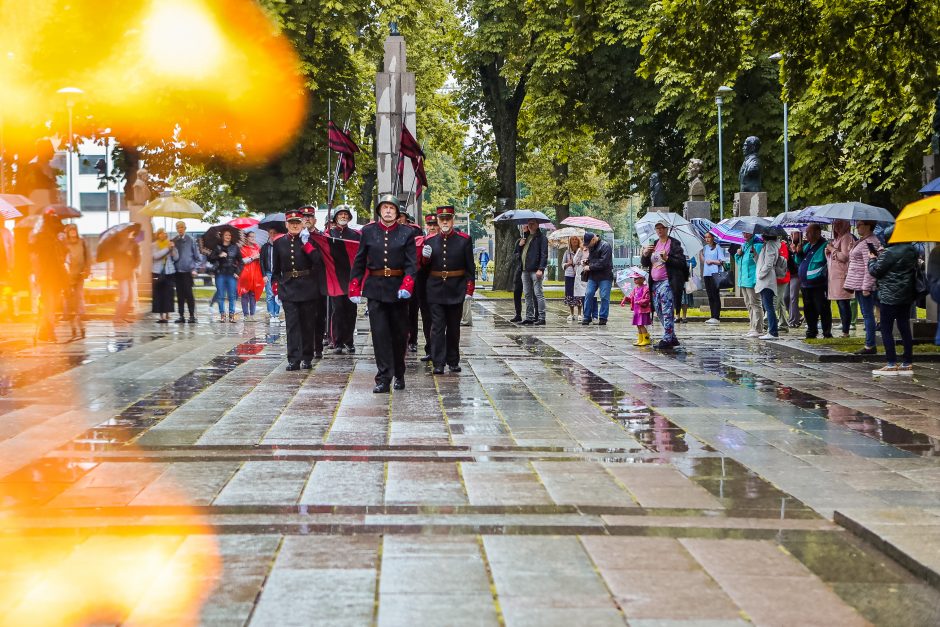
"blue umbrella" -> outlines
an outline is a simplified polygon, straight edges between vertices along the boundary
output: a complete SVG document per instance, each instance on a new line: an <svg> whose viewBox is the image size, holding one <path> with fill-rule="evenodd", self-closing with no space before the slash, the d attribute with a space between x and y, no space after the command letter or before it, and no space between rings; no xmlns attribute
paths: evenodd
<svg viewBox="0 0 940 627"><path fill-rule="evenodd" d="M925 186L919 190L919 193L926 195L933 195L940 194L940 176L930 182Z"/></svg>

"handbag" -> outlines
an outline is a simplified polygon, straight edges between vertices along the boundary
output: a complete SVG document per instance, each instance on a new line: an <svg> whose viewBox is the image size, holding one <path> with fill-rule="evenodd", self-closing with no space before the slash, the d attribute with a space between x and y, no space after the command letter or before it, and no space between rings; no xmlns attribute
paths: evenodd
<svg viewBox="0 0 940 627"><path fill-rule="evenodd" d="M724 269L717 272L713 275L716 285L718 289L728 289L733 288L734 284L730 271Z"/></svg>
<svg viewBox="0 0 940 627"><path fill-rule="evenodd" d="M590 278L590 268L586 267L582 269L580 277L582 282L586 283Z"/></svg>

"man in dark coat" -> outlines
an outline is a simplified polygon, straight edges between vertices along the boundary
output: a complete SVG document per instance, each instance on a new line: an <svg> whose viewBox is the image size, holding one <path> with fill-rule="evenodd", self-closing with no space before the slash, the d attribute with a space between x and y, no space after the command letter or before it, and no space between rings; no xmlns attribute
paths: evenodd
<svg viewBox="0 0 940 627"><path fill-rule="evenodd" d="M326 292L325 283L319 280L318 268L322 268L322 259L319 251L312 242L304 242L301 236L304 229L302 211L297 209L286 213L288 234L275 241L271 276L277 285L277 292L283 304L286 319L288 371L312 368L312 359L322 357L323 333L316 331L317 310Z"/></svg>
<svg viewBox="0 0 940 627"><path fill-rule="evenodd" d="M314 320L315 332L326 340L327 330L327 300L325 287L326 283L325 270L322 262L316 269L317 274L316 279L319 285L324 286L322 292L322 298L318 298L315 304L315 316ZM301 233L301 237L304 244L307 243L310 234L319 234L323 233L317 227L316 207L310 205L306 205L300 208L303 219L303 229Z"/></svg>
<svg viewBox="0 0 940 627"><path fill-rule="evenodd" d="M592 233L588 232L584 236L584 246L589 250L587 265L589 277L586 285L582 325L590 325L594 314L598 315L600 325L606 325L609 313L610 294L614 277L612 249L609 243ZM600 291L598 311L594 312L595 300L595 294Z"/></svg>
<svg viewBox="0 0 940 627"><path fill-rule="evenodd" d="M468 235L453 229L455 211L453 206L437 207L437 216L440 232L426 239L422 251L423 262L430 269L426 292L432 315L431 350L435 374L443 374L445 363L452 372L460 372L459 359L460 324L465 298L473 295L475 278L475 266L472 241Z"/></svg>
<svg viewBox="0 0 940 627"><path fill-rule="evenodd" d="M526 317L520 324L526 324L545 325L546 309L543 288L544 275L548 260L547 239L541 231L537 220L529 220L526 226L526 235L518 241L515 254L521 261L521 274L526 303Z"/></svg>
<svg viewBox="0 0 940 627"><path fill-rule="evenodd" d="M349 299L358 305L364 295L368 300L368 311L377 369L373 393L388 393L393 375L395 390L405 389L405 355L407 336L408 299L412 298L417 267L416 229L397 223L400 207L397 197L392 194L383 194L378 198L377 210L380 220L366 225L361 232L360 245L351 270L349 288Z"/></svg>
<svg viewBox="0 0 940 627"><path fill-rule="evenodd" d="M330 297L331 322L330 332L335 348L336 354L343 354L348 351L351 355L355 353L354 337L357 313L357 307L346 295ZM342 205L336 209L334 216L334 225L328 231L329 237L345 240L360 241L360 232L347 226L352 218L352 213L348 206Z"/></svg>
<svg viewBox="0 0 940 627"><path fill-rule="evenodd" d="M420 262L416 281L416 291L415 295L419 303L422 322L422 328L425 341L425 354L419 361L427 362L432 360L431 351L431 338L432 316L431 309L426 298L426 288L430 270L426 263ZM439 232L437 213L430 213L425 216L426 238L431 237Z"/></svg>

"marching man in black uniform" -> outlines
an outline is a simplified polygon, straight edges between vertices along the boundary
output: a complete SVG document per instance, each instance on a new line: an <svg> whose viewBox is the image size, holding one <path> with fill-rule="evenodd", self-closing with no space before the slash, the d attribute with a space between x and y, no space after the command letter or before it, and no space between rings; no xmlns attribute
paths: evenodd
<svg viewBox="0 0 940 627"><path fill-rule="evenodd" d="M432 319L431 310L426 298L426 286L430 271L423 257L419 262L419 268L416 280L416 296L418 300L422 322L422 328L425 341L425 354L419 361L427 362L432 360L431 351L431 327ZM426 237L431 237L439 232L436 212L425 215Z"/></svg>
<svg viewBox="0 0 940 627"><path fill-rule="evenodd" d="M329 298L332 312L332 324L331 328L336 354L343 354L347 351L351 354L355 353L354 336L357 313L357 307L346 295ZM340 205L334 213L334 225L328 232L329 237L347 240L360 241L361 236L359 232L347 226L353 217L348 205Z"/></svg>
<svg viewBox="0 0 940 627"><path fill-rule="evenodd" d="M472 240L469 235L454 230L454 206L437 207L439 234L427 238L422 249L422 258L430 271L425 294L432 313L431 352L435 374L443 374L445 363L451 372L460 372L459 358L460 324L465 299L474 295L475 265Z"/></svg>
<svg viewBox="0 0 940 627"><path fill-rule="evenodd" d="M272 280L277 283L277 292L282 302L286 319L288 371L312 368L313 357L322 358L323 335L316 333L317 308L325 291L325 286L318 278L322 263L320 252L312 242L304 242L300 236L304 229L301 209L286 212L288 234L275 241L272 265Z"/></svg>
<svg viewBox="0 0 940 627"><path fill-rule="evenodd" d="M377 368L373 393L387 393L393 376L395 390L405 389L405 353L407 337L408 300L412 297L417 266L416 229L397 223L400 207L397 197L391 194L381 194L378 200L379 221L367 224L361 231L360 245L350 273L349 300L358 305L363 295L368 299L368 312Z"/></svg>

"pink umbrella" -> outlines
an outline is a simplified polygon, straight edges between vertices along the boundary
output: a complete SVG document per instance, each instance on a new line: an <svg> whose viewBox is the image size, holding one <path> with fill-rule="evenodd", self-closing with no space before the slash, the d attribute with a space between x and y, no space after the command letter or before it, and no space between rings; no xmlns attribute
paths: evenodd
<svg viewBox="0 0 940 627"><path fill-rule="evenodd" d="M539 225L540 229L551 232L552 231L556 230L556 228L553 224L549 223L543 223Z"/></svg>
<svg viewBox="0 0 940 627"><path fill-rule="evenodd" d="M562 225L573 226L579 227L592 230L597 230L611 232L613 231L612 227L606 222L589 216L571 216L561 222Z"/></svg>

